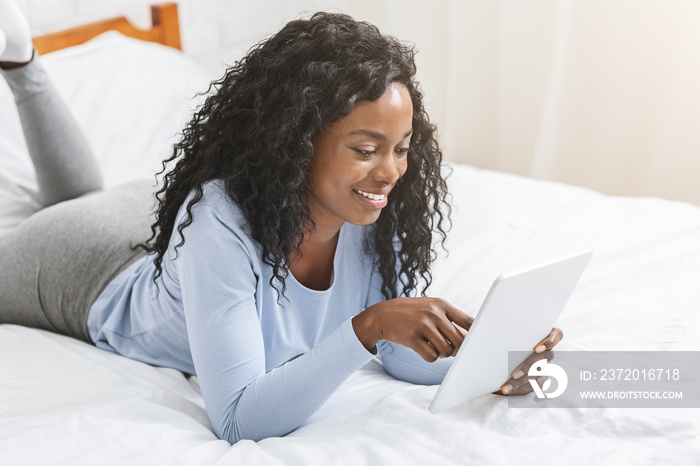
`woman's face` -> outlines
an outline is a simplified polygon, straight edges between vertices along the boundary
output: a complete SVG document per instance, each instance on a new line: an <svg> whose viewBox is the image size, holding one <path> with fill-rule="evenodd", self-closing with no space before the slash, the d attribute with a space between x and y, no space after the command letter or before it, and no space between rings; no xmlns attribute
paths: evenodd
<svg viewBox="0 0 700 466"><path fill-rule="evenodd" d="M330 125L328 129L319 135L314 144L314 153L310 166L310 191L308 197L309 208L317 228L340 228L345 221L359 225L371 224L377 220L382 208L386 206L391 190L407 168L407 153L411 137L413 108L408 89L402 83L392 83L378 100L370 102L361 102L345 117Z"/></svg>

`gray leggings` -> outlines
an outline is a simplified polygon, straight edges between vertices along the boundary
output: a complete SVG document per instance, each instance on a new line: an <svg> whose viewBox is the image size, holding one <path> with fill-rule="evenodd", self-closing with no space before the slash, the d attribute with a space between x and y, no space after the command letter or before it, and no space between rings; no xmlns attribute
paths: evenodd
<svg viewBox="0 0 700 466"><path fill-rule="evenodd" d="M1 70L13 93L39 186L39 193L45 207L0 238L0 323L16 324L48 330L91 342L87 327L87 318L90 307L101 292L116 275L146 253L132 247L150 237L150 216L153 206L153 181L134 182L107 191L103 191L100 172L90 147L65 104L57 93L37 58L25 66L11 70Z"/></svg>

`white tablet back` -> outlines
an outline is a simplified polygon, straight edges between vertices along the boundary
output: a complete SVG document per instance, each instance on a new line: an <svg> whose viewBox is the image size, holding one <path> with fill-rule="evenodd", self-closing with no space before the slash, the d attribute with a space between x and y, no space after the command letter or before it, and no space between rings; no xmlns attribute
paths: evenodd
<svg viewBox="0 0 700 466"><path fill-rule="evenodd" d="M505 274L496 279L457 354L430 407L431 412L436 413L498 390L510 378L510 374L520 362L508 366L508 351L533 351L535 345L549 334L580 278L592 255L592 251L588 251L516 272Z"/></svg>

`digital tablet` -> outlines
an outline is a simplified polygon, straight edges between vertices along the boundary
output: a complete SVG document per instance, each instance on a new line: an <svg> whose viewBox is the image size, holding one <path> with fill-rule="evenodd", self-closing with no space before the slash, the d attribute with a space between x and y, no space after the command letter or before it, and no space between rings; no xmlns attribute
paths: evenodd
<svg viewBox="0 0 700 466"><path fill-rule="evenodd" d="M592 255L590 250L546 263L502 275L496 279L492 286L430 406L430 412L437 413L498 390L511 377L511 373L522 361L508 365L508 351L522 351L533 352L535 345L548 336L550 332L576 286Z"/></svg>

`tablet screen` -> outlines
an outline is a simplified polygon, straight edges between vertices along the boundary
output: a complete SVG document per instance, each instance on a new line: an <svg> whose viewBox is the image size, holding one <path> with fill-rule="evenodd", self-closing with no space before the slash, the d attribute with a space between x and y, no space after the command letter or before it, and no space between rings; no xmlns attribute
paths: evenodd
<svg viewBox="0 0 700 466"><path fill-rule="evenodd" d="M438 391L430 406L430 411L436 413L498 390L509 379L511 373L519 363L508 366L508 351L533 351L534 346L550 333L592 256L592 251L586 251L517 271L501 275L493 284Z"/></svg>

